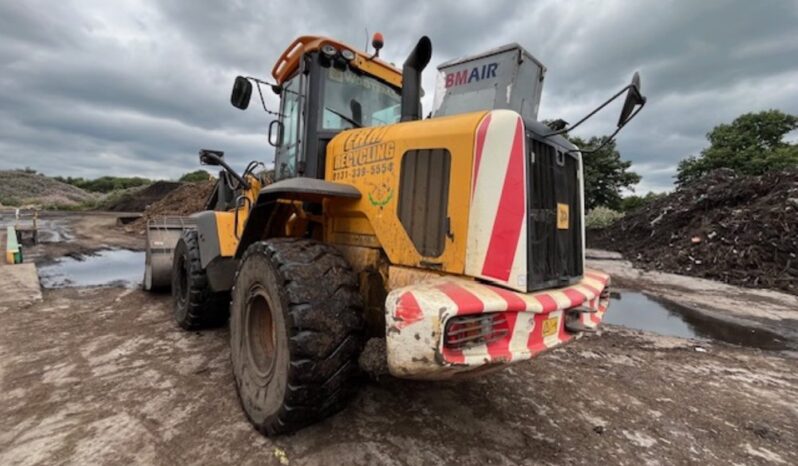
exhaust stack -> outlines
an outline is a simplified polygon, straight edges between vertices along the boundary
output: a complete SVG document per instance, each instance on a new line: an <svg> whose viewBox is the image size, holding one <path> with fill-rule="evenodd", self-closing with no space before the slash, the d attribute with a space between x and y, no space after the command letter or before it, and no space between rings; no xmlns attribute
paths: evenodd
<svg viewBox="0 0 798 466"><path fill-rule="evenodd" d="M423 36L404 62L402 72L403 76L402 81L401 108L401 122L417 120L421 119L421 106L420 102L421 80L421 74L431 59L432 47L430 39L426 36Z"/></svg>

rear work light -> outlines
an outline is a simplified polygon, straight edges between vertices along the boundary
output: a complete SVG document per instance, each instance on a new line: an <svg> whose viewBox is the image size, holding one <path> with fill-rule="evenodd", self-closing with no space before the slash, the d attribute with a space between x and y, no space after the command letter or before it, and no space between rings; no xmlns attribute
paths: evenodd
<svg viewBox="0 0 798 466"><path fill-rule="evenodd" d="M596 328L589 327L584 324L581 319L583 314L591 314L596 312L595 310L585 306L580 306L567 310L565 321L565 327L567 331L572 333L595 332Z"/></svg>
<svg viewBox="0 0 798 466"><path fill-rule="evenodd" d="M478 345L490 343L505 337L509 332L508 323L504 312L455 317L448 320L444 336L444 347L452 349L464 349Z"/></svg>

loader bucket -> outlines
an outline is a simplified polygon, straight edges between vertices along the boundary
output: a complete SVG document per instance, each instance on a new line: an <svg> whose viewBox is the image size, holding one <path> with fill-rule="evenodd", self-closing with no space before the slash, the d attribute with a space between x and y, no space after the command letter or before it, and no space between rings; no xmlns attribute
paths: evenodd
<svg viewBox="0 0 798 466"><path fill-rule="evenodd" d="M145 265L145 270L143 283L144 289L148 291L161 290L168 290L171 286L172 266L175 246L185 230L197 228L194 219L187 217L167 216L154 218L148 221L147 226Z"/></svg>

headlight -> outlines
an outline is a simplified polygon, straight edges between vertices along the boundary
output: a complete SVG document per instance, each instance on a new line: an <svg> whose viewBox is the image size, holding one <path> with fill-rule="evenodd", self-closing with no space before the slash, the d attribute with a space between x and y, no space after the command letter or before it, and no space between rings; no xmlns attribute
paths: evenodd
<svg viewBox="0 0 798 466"><path fill-rule="evenodd" d="M323 54L330 58L334 57L337 53L337 49L333 46L329 44L326 44L322 46L321 50Z"/></svg>
<svg viewBox="0 0 798 466"><path fill-rule="evenodd" d="M354 59L356 54L352 51L347 49L343 49L341 52L342 57L348 61L350 61Z"/></svg>

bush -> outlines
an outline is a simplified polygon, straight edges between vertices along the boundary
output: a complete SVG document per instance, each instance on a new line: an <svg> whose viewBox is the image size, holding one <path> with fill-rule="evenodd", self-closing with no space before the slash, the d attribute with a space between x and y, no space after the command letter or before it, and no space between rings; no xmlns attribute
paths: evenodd
<svg viewBox="0 0 798 466"><path fill-rule="evenodd" d="M152 183L151 180L139 177L120 177L104 176L96 179L90 180L82 178L62 177L56 176L54 179L77 187L90 192L107 193L118 190L147 185Z"/></svg>
<svg viewBox="0 0 798 466"><path fill-rule="evenodd" d="M0 195L0 205L12 207L11 206L17 207L15 206L19 206L23 203L17 198L12 196L4 196Z"/></svg>
<svg viewBox="0 0 798 466"><path fill-rule="evenodd" d="M213 178L209 172L200 169L192 172L187 173L180 177L179 182L204 182L209 180Z"/></svg>
<svg viewBox="0 0 798 466"><path fill-rule="evenodd" d="M43 204L38 207L42 210L57 211L85 211L95 209L96 201L92 200L88 200L78 204L47 203Z"/></svg>
<svg viewBox="0 0 798 466"><path fill-rule="evenodd" d="M625 215L622 213L603 206L599 206L589 211L586 217L585 223L587 229L598 229L605 228L611 225L616 221L622 218Z"/></svg>
<svg viewBox="0 0 798 466"><path fill-rule="evenodd" d="M632 195L624 197L621 202L621 211L625 213L639 208L646 205L654 200L659 199L665 196L664 192L657 194L657 193L650 192L644 196Z"/></svg>

